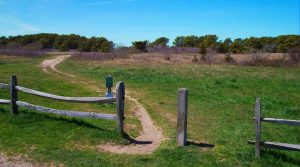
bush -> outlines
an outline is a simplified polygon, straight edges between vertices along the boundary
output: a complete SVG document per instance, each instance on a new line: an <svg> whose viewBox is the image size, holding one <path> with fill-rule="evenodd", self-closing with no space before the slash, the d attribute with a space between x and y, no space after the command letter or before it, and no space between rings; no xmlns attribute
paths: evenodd
<svg viewBox="0 0 300 167"><path fill-rule="evenodd" d="M231 57L230 53L226 53L228 54L225 54L225 62L229 63L233 63L234 61L235 60Z"/></svg>
<svg viewBox="0 0 300 167"><path fill-rule="evenodd" d="M194 55L194 58L192 60L193 63L198 63L198 59L196 55Z"/></svg>
<svg viewBox="0 0 300 167"><path fill-rule="evenodd" d="M39 57L45 55L46 55L46 53L42 51L38 51L26 49L15 49L11 50L0 50L0 55L16 56L32 57Z"/></svg>
<svg viewBox="0 0 300 167"><path fill-rule="evenodd" d="M252 66L267 66L269 67L274 66L278 67L283 66L287 66L289 65L287 61L286 61L284 57L276 59L269 59L265 58L268 56L263 56L262 54L256 53L251 55L251 60L249 61L242 62L241 65Z"/></svg>
<svg viewBox="0 0 300 167"><path fill-rule="evenodd" d="M300 61L300 48L292 48L294 49L290 49L288 52L289 58L290 58L290 62L293 64L298 64Z"/></svg>
<svg viewBox="0 0 300 167"><path fill-rule="evenodd" d="M168 55L165 55L165 60L166 60L170 61L171 57L170 59L170 55L166 54Z"/></svg>
<svg viewBox="0 0 300 167"><path fill-rule="evenodd" d="M132 44L135 48L141 52L148 52L147 47L147 46L149 42L150 41L144 40L146 41L136 41L132 42Z"/></svg>

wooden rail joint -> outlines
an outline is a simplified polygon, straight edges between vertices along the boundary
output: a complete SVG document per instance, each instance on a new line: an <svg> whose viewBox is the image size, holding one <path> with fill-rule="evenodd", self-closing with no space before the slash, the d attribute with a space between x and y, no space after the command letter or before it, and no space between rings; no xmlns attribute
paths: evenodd
<svg viewBox="0 0 300 167"><path fill-rule="evenodd" d="M17 76L11 76L11 84L0 83L0 89L9 89L11 98L10 100L0 99L0 104L11 104L11 114L18 114L18 106L23 107L41 112L48 113L52 113L60 115L70 116L77 117L86 117L100 119L108 119L117 121L118 132L124 137L124 123L125 117L124 113L125 95L125 86L123 81L117 83L116 88L116 97L72 97L60 96L38 91L20 86L17 85ZM116 115L112 114L105 114L90 112L73 111L65 110L59 110L35 105L21 101L18 101L18 92L16 91L21 91L29 94L46 98L65 101L69 102L90 103L109 103L116 102Z"/></svg>
<svg viewBox="0 0 300 167"><path fill-rule="evenodd" d="M255 141L248 141L249 144L255 144L255 156L256 158L260 158L260 154L261 146L276 149L286 150L295 151L300 151L300 145L294 144L283 143L273 142L266 141L264 142L261 141L261 123L262 121L265 122L290 125L296 126L300 126L300 121L298 120L281 119L271 118L265 118L261 117L261 105L260 98L256 98L255 113L255 117L253 118L255 121L255 127L256 137Z"/></svg>

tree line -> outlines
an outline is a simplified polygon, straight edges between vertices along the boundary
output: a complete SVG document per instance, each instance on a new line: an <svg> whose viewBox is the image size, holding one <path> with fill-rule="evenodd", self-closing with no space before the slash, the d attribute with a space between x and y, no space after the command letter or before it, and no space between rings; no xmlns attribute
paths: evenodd
<svg viewBox="0 0 300 167"><path fill-rule="evenodd" d="M232 53L244 53L263 52L276 53L274 52L285 53L289 50L295 48L300 48L300 35L282 35L275 37L251 37L243 39L239 38L232 40L231 38L227 38L223 40L218 40L218 35L209 35L199 36L192 35L188 36L177 36L173 42L173 46L180 47L185 47L198 48L202 54L206 54L206 52ZM168 46L169 39L165 37L160 37L151 43L148 41L136 41L131 43L134 47L142 52L146 52L148 47L152 47L156 45Z"/></svg>
<svg viewBox="0 0 300 167"><path fill-rule="evenodd" d="M86 37L74 34L66 35L62 35L47 33L42 33L40 34L22 35L5 37L5 36L0 37L0 49L24 49L37 50L52 49L56 49L61 51L76 50L87 52L93 51L94 52L109 52L113 49L114 43L103 37L96 37L86 38Z"/></svg>
<svg viewBox="0 0 300 167"><path fill-rule="evenodd" d="M251 37L243 39L239 38L235 39L228 38L220 41L217 35L209 35L199 36L191 35L189 36L177 36L170 47L169 44L170 40L166 37L161 37L151 42L147 40L143 41L136 41L132 42L132 46L141 52L147 52L149 48L159 46L163 48L177 47L188 48L197 48L202 54L206 54L206 52L233 53L242 53L265 52L278 52L285 53L294 48L300 48L300 35L282 35L275 37ZM0 49L15 49L22 48L34 50L56 49L61 51L76 50L84 52L111 52L114 48L114 43L106 38L104 37L93 37L89 38L75 34L63 35L48 33L39 33L41 34L22 35L5 37L5 36L0 37Z"/></svg>

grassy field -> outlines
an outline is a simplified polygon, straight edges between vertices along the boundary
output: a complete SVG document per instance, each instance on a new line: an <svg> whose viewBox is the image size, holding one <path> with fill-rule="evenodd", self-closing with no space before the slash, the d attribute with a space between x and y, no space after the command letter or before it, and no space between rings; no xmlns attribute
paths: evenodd
<svg viewBox="0 0 300 167"><path fill-rule="evenodd" d="M20 115L11 116L8 107L0 106L0 151L10 155L27 155L28 159L34 162L45 163L53 162L70 166L226 166L300 166L300 154L296 152L278 151L265 149L260 160L254 159L254 146L246 144L248 139L254 139L255 135L253 118L255 99L256 95L262 98L262 116L295 119L300 119L300 68L292 68L247 67L223 65L184 65L137 63L129 63L125 60L116 62L112 61L79 61L71 59L60 65L59 69L81 77L70 79L59 75L43 73L38 65L45 58L10 58L1 56L0 61L0 82L9 82L9 76L14 73L18 76L20 85L34 89L66 96L92 96L104 93L102 86L99 93L91 86L104 85L104 77L109 74L113 75L115 81L121 80L125 81L126 89L130 89L130 95L137 98L147 109L155 123L163 129L165 137L170 139L163 142L159 149L149 155L120 155L100 152L96 149L95 145L108 141L123 144L127 141L117 135L115 122L103 120L75 119L39 114L23 109ZM181 87L189 88L188 139L196 141L215 145L212 149L202 148L192 144L185 147L176 147L176 110L177 90ZM262 140L275 141L291 143L300 143L300 128L264 123L262 129ZM40 104L49 107L63 109L104 111L108 113L114 112L114 105L81 105L59 102L20 94L20 99L36 104ZM131 117L126 123L135 125L139 127L139 122ZM0 90L0 98L8 98L8 91ZM126 115L131 116L131 103L126 106ZM139 128L131 130L128 133L134 136L138 135ZM90 82L84 84L77 80L82 80Z"/></svg>

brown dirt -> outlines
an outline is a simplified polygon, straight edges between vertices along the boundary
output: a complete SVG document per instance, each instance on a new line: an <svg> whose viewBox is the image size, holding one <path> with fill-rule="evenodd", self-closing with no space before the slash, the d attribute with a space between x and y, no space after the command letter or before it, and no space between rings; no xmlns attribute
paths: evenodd
<svg viewBox="0 0 300 167"><path fill-rule="evenodd" d="M142 104L138 102L138 100L130 96L126 95L126 98L134 103L135 108L134 115L138 118L142 125L143 131L137 138L131 139L131 144L126 146L122 145L117 145L110 143L108 143L101 145L96 146L99 150L109 152L121 154L147 154L151 153L158 148L161 143L164 139L162 130L159 127L155 126L150 116ZM66 59L70 57L70 55L61 55L63 56L58 56L52 59L48 59L43 61L41 65L43 68L44 72L49 73L49 69L53 70L53 71L66 76L74 78L75 76L60 71L55 68L55 66L61 63ZM84 81L78 81L85 84L86 84Z"/></svg>
<svg viewBox="0 0 300 167"><path fill-rule="evenodd" d="M140 121L142 125L143 129L143 132L136 138L132 140L134 140L131 145L124 146L120 145L116 145L109 143L104 144L97 147L100 150L114 153L125 154L147 154L151 153L158 148L160 144L164 139L162 132L159 128L155 126L149 115L146 110L141 103L138 102L138 100L129 96L125 97L135 103L135 107L136 107L134 114Z"/></svg>
<svg viewBox="0 0 300 167"><path fill-rule="evenodd" d="M34 165L27 162L23 160L24 159L20 156L13 157L9 157L3 154L0 154L0 166L3 167L33 167Z"/></svg>
<svg viewBox="0 0 300 167"><path fill-rule="evenodd" d="M66 59L70 57L72 55L61 55L59 56L58 56L52 59L48 59L44 60L41 64L42 67L44 72L49 73L49 69L50 69L60 74L70 77L74 78L76 76L62 72L56 69L56 65L60 64L62 62Z"/></svg>

